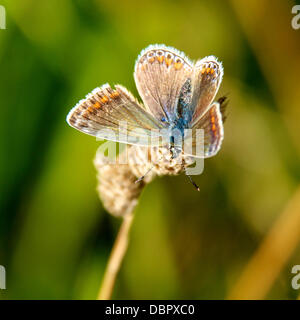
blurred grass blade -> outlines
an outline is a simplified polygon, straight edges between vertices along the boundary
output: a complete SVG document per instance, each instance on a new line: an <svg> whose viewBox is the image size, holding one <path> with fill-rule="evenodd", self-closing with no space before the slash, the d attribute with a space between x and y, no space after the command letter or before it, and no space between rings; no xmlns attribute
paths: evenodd
<svg viewBox="0 0 300 320"><path fill-rule="evenodd" d="M285 209L275 222L273 226L247 265L237 283L229 294L228 299L262 299L266 297L266 295L276 280L282 269L289 259L296 248L300 241L300 188L299 186L294 195L288 203Z"/></svg>

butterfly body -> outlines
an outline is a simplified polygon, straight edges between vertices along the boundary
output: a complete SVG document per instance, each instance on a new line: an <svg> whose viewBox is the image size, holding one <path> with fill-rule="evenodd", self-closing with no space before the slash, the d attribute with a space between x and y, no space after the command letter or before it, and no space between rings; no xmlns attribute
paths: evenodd
<svg viewBox="0 0 300 320"><path fill-rule="evenodd" d="M157 147L161 146L169 148L173 158L183 153L187 156L192 156L183 149L183 142L188 141L193 148L199 143L204 144L204 153L198 154L191 154L195 157L204 158L213 156L219 151L223 138L223 121L219 103L213 101L222 80L223 72L222 64L214 57L210 56L195 62L190 61L183 53L173 48L162 45L151 45L141 52L135 64L134 77L138 91L143 101L143 105L138 102L126 89L118 85L113 89L109 85L105 85L95 90L71 110L66 121L73 127L81 131L99 138L140 146ZM194 140L194 132L198 129L204 130L204 137L201 142Z"/></svg>

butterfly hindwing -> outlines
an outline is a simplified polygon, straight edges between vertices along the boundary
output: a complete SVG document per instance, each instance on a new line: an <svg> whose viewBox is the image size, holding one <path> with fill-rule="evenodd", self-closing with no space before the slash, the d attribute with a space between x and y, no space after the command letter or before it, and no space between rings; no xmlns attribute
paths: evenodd
<svg viewBox="0 0 300 320"><path fill-rule="evenodd" d="M192 141L193 148L199 143L204 143L204 158L212 157L218 152L221 146L223 140L224 134L223 123L222 118L222 114L220 110L220 103L215 101L209 108L195 124L192 128L192 131L195 132L195 130L200 129L204 130L204 141L198 141L194 138Z"/></svg>
<svg viewBox="0 0 300 320"><path fill-rule="evenodd" d="M196 62L194 69L193 84L193 95L192 108L193 110L192 125L198 121L201 116L205 113L210 106L213 101L221 83L223 75L223 68L221 63L213 56L208 56Z"/></svg>

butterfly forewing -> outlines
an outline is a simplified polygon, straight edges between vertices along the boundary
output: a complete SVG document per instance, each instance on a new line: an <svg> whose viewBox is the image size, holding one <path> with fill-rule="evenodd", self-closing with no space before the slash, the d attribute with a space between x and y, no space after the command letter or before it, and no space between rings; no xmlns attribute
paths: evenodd
<svg viewBox="0 0 300 320"><path fill-rule="evenodd" d="M180 91L187 79L191 77L193 69L192 64L184 54L173 48L167 47L163 45L152 45L142 51L136 63L134 75L137 88L142 99L149 111L160 121L170 123L176 116L176 109L178 102Z"/></svg>
<svg viewBox="0 0 300 320"><path fill-rule="evenodd" d="M98 138L133 144L148 145L151 143L157 145L159 134L158 132L162 127L161 123L159 122L141 106L127 90L118 84L114 90L107 84L97 88L83 100L80 101L70 112L67 118L67 122L73 127L83 132Z"/></svg>

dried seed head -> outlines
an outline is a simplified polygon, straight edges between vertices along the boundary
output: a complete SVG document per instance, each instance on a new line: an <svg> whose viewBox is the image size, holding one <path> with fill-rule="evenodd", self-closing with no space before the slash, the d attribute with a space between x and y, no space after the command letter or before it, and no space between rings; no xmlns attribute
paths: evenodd
<svg viewBox="0 0 300 320"><path fill-rule="evenodd" d="M174 158L168 148L156 147L151 148L138 146L128 146L127 150L119 155L116 161L113 163L101 153L97 153L94 162L96 168L98 172L98 185L97 189L104 206L109 213L116 216L123 216L132 212L137 204L139 196L145 184L149 183L154 179L156 175L177 175L184 171L184 168L192 164L195 161L189 157L184 157L181 152ZM136 179L143 177L143 180L136 183Z"/></svg>
<svg viewBox="0 0 300 320"><path fill-rule="evenodd" d="M140 178L144 176L143 180L145 183L149 183L155 178L156 174L154 167L155 163L152 160L151 155L150 153L151 149L147 147L143 147L133 146L128 149L128 162L133 174L138 178Z"/></svg>
<svg viewBox="0 0 300 320"><path fill-rule="evenodd" d="M98 172L98 185L97 190L105 208L108 212L115 216L123 216L132 212L137 204L139 196L145 184L143 181L136 183L137 178L132 172L128 164L110 163L110 160L102 154L98 153L94 161L95 166ZM122 157L123 153L119 156Z"/></svg>

